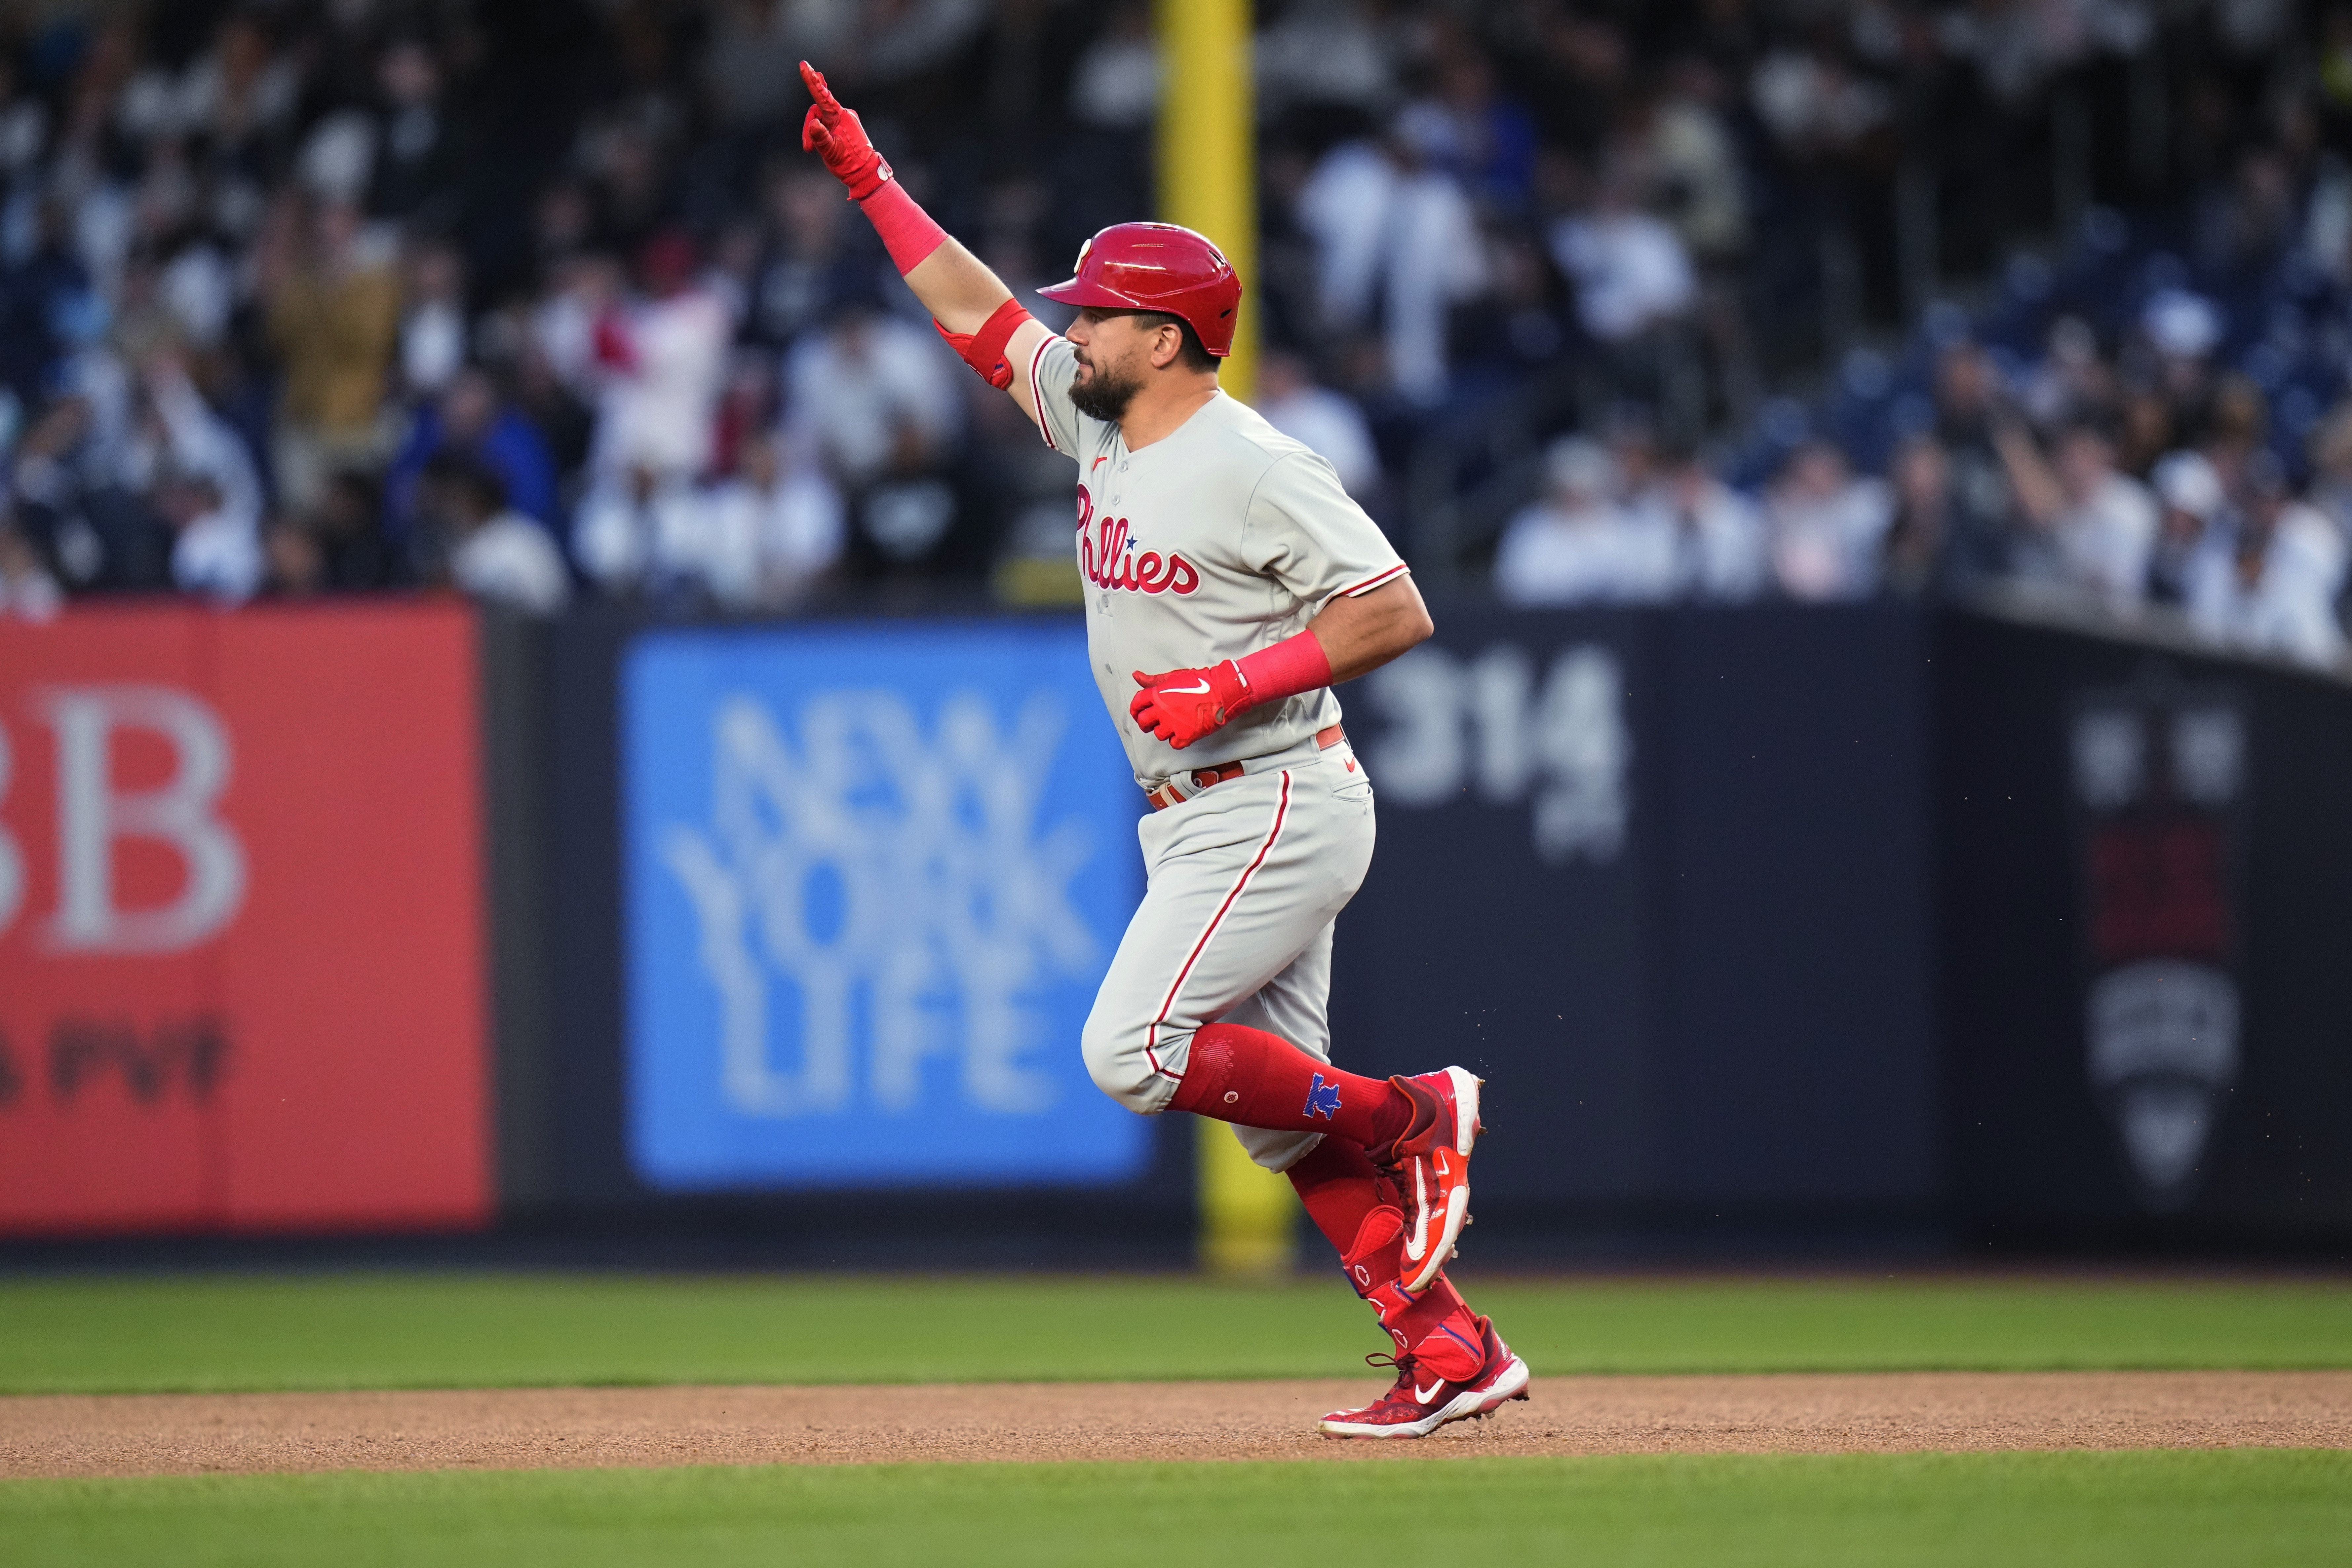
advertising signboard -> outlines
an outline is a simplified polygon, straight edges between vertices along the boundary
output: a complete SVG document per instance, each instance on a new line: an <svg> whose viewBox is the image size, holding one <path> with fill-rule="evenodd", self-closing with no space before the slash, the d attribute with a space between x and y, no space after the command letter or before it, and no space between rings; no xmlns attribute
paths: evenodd
<svg viewBox="0 0 2352 1568"><path fill-rule="evenodd" d="M1147 1125L1091 1086L1077 1045L1093 994L1142 888L1134 824L1141 802L1088 674L1083 629L1066 622L652 631L625 652L620 678L627 1154L638 1178L656 1190L681 1193L811 1186L1095 1184L1132 1179L1150 1155Z"/></svg>
<svg viewBox="0 0 2352 1568"><path fill-rule="evenodd" d="M2043 1246L2089 1240L2163 1247L2341 1238L2352 1221L2352 983L2339 956L2352 939L2352 823L2340 805L2352 781L2352 690L2338 678L1985 616L1949 616L1937 641L1943 1020L1954 1210L1962 1224L1987 1238Z"/></svg>
<svg viewBox="0 0 2352 1568"><path fill-rule="evenodd" d="M135 1229L300 1229L469 1226L489 1213L473 619L454 604L244 611L153 605L76 609L47 626L0 621L0 1232L23 1235Z"/></svg>

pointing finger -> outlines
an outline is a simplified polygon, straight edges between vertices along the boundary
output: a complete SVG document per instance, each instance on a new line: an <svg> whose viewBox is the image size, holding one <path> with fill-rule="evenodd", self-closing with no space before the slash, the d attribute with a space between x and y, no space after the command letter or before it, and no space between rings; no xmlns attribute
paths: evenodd
<svg viewBox="0 0 2352 1568"><path fill-rule="evenodd" d="M831 91L824 75L805 59L799 63L803 82L818 108L828 120L840 113L841 106Z"/></svg>

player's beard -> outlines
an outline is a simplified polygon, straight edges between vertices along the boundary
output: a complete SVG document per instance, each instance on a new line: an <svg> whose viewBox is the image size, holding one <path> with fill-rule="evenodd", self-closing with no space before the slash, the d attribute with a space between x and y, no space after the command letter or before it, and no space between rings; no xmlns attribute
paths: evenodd
<svg viewBox="0 0 2352 1568"><path fill-rule="evenodd" d="M1074 371L1071 395L1074 405L1083 416L1105 423L1118 423L1144 384L1139 376L1116 374L1109 367L1097 363L1091 366L1092 376L1083 376Z"/></svg>

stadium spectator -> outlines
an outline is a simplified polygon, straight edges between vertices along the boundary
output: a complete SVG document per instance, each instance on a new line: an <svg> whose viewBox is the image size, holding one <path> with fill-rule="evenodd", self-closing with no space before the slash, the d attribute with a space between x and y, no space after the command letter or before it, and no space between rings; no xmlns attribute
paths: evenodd
<svg viewBox="0 0 2352 1568"><path fill-rule="evenodd" d="M468 352L461 258L453 247L435 242L415 246L405 262L404 298L399 330L398 363L402 387L412 397L430 396L442 391L464 364Z"/></svg>
<svg viewBox="0 0 2352 1568"><path fill-rule="evenodd" d="M1884 482L1853 475L1842 450L1828 441L1811 440L1800 445L1789 457L1767 495L1766 514L1773 574L1780 591L1794 599L1819 602L1868 597L1878 590L1881 551L1894 515L1893 498Z"/></svg>
<svg viewBox="0 0 2352 1568"><path fill-rule="evenodd" d="M1354 401L1313 382L1304 363L1296 355L1277 351L1267 353L1258 371L1259 387L1255 405L1275 428L1305 445L1331 463L1347 490L1360 500L1378 492L1380 468L1370 429Z"/></svg>
<svg viewBox="0 0 2352 1568"><path fill-rule="evenodd" d="M1883 590L1901 597L1917 598L1948 593L1957 585L1958 566L1952 467L1941 444L1925 432L1905 440L1889 462L1889 489L1894 510L1885 540L1879 576Z"/></svg>
<svg viewBox="0 0 2352 1568"><path fill-rule="evenodd" d="M1486 289L1489 278L1476 215L1459 180L1444 164L1453 149L1451 123L1442 110L1423 103L1400 113L1381 140L1345 142L1327 155L1298 195L1298 221L1319 249L1321 315L1329 326L1347 332L1380 320L1387 387L1410 405L1429 406L1444 400L1449 384L1448 312Z"/></svg>
<svg viewBox="0 0 2352 1568"><path fill-rule="evenodd" d="M117 460L123 489L147 497L173 531L172 571L175 584L186 591L232 603L250 597L258 589L264 571L260 535L262 492L245 445L208 407L178 361L160 354L141 373L133 398L133 416Z"/></svg>
<svg viewBox="0 0 2352 1568"><path fill-rule="evenodd" d="M260 587L267 565L253 520L235 510L212 474L173 471L160 475L148 499L173 533L171 563L173 584L186 592L233 605L251 597Z"/></svg>
<svg viewBox="0 0 2352 1568"><path fill-rule="evenodd" d="M1371 118L1391 107L1396 92L1396 61L1391 37L1364 0L1306 0L1276 13L1256 37L1254 67L1261 100L1269 114L1278 114L1296 106L1328 111L1336 109Z"/></svg>
<svg viewBox="0 0 2352 1568"><path fill-rule="evenodd" d="M1995 555L1990 568L1996 573L2008 570L2008 546L2016 514L2015 497L1993 436L2003 395L1999 371L1979 344L1965 340L1946 346L1937 359L1935 384L1935 433L1948 465L1955 535L1980 538Z"/></svg>
<svg viewBox="0 0 2352 1568"><path fill-rule="evenodd" d="M261 287L271 343L284 369L273 457L279 493L298 510L314 504L332 473L343 468L372 468L385 456L389 373L398 329L399 286L383 237L362 233L358 214L349 205L329 204L308 214L289 202L275 216L259 252Z"/></svg>
<svg viewBox="0 0 2352 1568"><path fill-rule="evenodd" d="M1576 285L1579 319L1591 338L1614 349L1633 344L1662 324L1682 320L1696 304L1696 276L1680 238L1671 226L1637 206L1631 175L1617 171L1600 180L1591 206L1559 219L1551 231L1552 252L1562 270Z"/></svg>
<svg viewBox="0 0 2352 1568"><path fill-rule="evenodd" d="M861 487L890 470L929 468L954 440L961 426L961 385L952 378L959 366L934 332L867 308L858 308L839 318L828 330L800 344L785 360L787 416L794 427L813 437L817 449L848 486Z"/></svg>
<svg viewBox="0 0 2352 1568"><path fill-rule="evenodd" d="M2108 417L2117 411L2117 389L2113 370L2102 355L2095 331L2080 317L2071 315L2060 317L2049 330L2044 357L2025 380L2019 400L2025 412L2040 427L2052 428L2064 424Z"/></svg>
<svg viewBox="0 0 2352 1568"><path fill-rule="evenodd" d="M1138 132L1150 124L1160 102L1161 69L1150 6L1131 1L1110 7L1106 28L1080 53L1071 84L1071 110L1081 123L1118 132Z"/></svg>
<svg viewBox="0 0 2352 1568"><path fill-rule="evenodd" d="M32 542L12 523L0 522L0 616L11 615L35 622L52 620L64 605L64 589L47 568Z"/></svg>
<svg viewBox="0 0 2352 1568"><path fill-rule="evenodd" d="M449 581L481 601L542 616L562 610L570 597L570 580L553 541L541 523L508 507L500 479L488 467L446 453L428 463L421 478L425 512L444 538Z"/></svg>
<svg viewBox="0 0 2352 1568"><path fill-rule="evenodd" d="M328 585L327 557L317 535L309 528L290 519L278 518L267 524L262 538L264 570L261 593L272 598L306 598L324 592Z"/></svg>
<svg viewBox="0 0 2352 1568"><path fill-rule="evenodd" d="M701 578L703 556L701 521L693 488L681 475L642 465L602 475L579 503L572 536L573 555L581 571L612 598L640 597L665 604L688 596Z"/></svg>
<svg viewBox="0 0 2352 1568"><path fill-rule="evenodd" d="M1730 603L1752 599L1764 590L1769 575L1763 523L1753 503L1709 472L1699 453L1695 448L1671 452L1658 477L1647 489L1641 503L1663 513L1675 535L1681 592L1702 602Z"/></svg>
<svg viewBox="0 0 2352 1568"><path fill-rule="evenodd" d="M1507 528L1495 563L1495 590L1507 603L1523 605L1661 602L1674 595L1680 564L1673 521L1657 510L1627 508L1620 500L1621 473L1606 447L1584 437L1567 437L1547 454L1548 495L1516 516Z"/></svg>
<svg viewBox="0 0 2352 1568"><path fill-rule="evenodd" d="M637 262L643 296L593 321L592 352L600 374L600 395L592 464L601 473L643 468L670 479L688 480L702 472L710 457L712 430L732 328L723 300L696 279L694 246L684 234L669 230L646 242Z"/></svg>
<svg viewBox="0 0 2352 1568"><path fill-rule="evenodd" d="M765 181L761 249L752 266L752 284L744 307L744 336L771 349L787 348L803 333L829 322L852 300L869 290L877 263L866 247L862 225L854 230L849 222L855 216L831 178L779 160Z"/></svg>
<svg viewBox="0 0 2352 1568"><path fill-rule="evenodd" d="M2138 325L2142 341L2154 358L2153 369L2146 375L2148 390L2165 401L2174 431L2192 429L2204 412L2213 374L2210 359L2221 342L2225 323L2212 300L2185 289L2169 286L2152 292L2141 310Z"/></svg>
<svg viewBox="0 0 2352 1568"><path fill-rule="evenodd" d="M1493 63L1476 48L1458 44L1444 49L1434 67L1435 92L1424 101L1438 160L1462 181L1468 193L1480 204L1509 211L1524 207L1531 197L1537 142L1533 121L1523 108L1498 91Z"/></svg>
<svg viewBox="0 0 2352 1568"><path fill-rule="evenodd" d="M2151 560L2149 595L2158 603L2182 606L2189 601L2193 585L2210 568L2207 558L2218 553L2225 558L2234 553L2230 535L2227 498L2214 467L2197 452L2186 450L2172 453L2155 465L2149 481L2160 507L2159 530Z"/></svg>
<svg viewBox="0 0 2352 1568"><path fill-rule="evenodd" d="M379 487L372 475L348 470L331 479L319 505L298 523L312 537L320 556L324 588L332 591L365 591L409 585L420 579L417 541L414 533L396 543L386 537L380 525L383 510ZM424 552L429 555L439 546L436 539Z"/></svg>
<svg viewBox="0 0 2352 1568"><path fill-rule="evenodd" d="M815 465L786 462L787 443L774 431L756 431L743 440L737 474L701 498L702 573L707 589L717 603L730 609L789 609L801 604L840 561L845 543L845 511L839 492Z"/></svg>
<svg viewBox="0 0 2352 1568"><path fill-rule="evenodd" d="M463 173L459 129L443 101L443 75L437 57L424 37L407 37L394 38L381 54L376 80L380 94L371 139L373 154L366 188L366 208L373 217L403 222L421 230L447 226L457 216Z"/></svg>
<svg viewBox="0 0 2352 1568"><path fill-rule="evenodd" d="M22 410L38 409L48 388L51 372L68 347L66 335L76 312L87 312L95 302L88 272L67 241L69 215L62 200L26 192L16 199L12 217L19 231L0 270L0 380Z"/></svg>
<svg viewBox="0 0 2352 1568"><path fill-rule="evenodd" d="M2158 509L2146 486L2116 469L2113 445L2102 431L2087 423L2070 426L2059 435L2054 458L2046 458L2032 434L2013 421L1997 427L1996 440L2033 538L2024 553L2026 577L2084 596L2111 609L2128 609L2146 599L2158 525Z"/></svg>
<svg viewBox="0 0 2352 1568"><path fill-rule="evenodd" d="M486 371L469 367L454 374L437 398L418 407L402 447L388 466L384 484L387 506L383 536L394 549L404 548L415 534L416 481L427 463L444 452L455 452L485 465L501 479L507 504L562 535L555 468L548 447L529 417L502 400Z"/></svg>
<svg viewBox="0 0 2352 1568"><path fill-rule="evenodd" d="M2322 512L2294 497L2281 463L2266 451L2248 468L2236 536L2229 548L2200 552L2194 560L2185 595L2193 625L2218 642L2321 665L2335 665L2345 653L2345 639L2334 605L2346 580L2347 551L2343 536Z"/></svg>

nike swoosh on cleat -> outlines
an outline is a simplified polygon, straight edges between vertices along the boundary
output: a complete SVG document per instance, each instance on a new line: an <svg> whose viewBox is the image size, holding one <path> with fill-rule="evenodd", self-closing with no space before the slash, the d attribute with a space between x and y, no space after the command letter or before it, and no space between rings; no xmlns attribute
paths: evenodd
<svg viewBox="0 0 2352 1568"><path fill-rule="evenodd" d="M1162 693L1184 695L1208 693L1211 689L1210 684L1203 679L1197 687L1163 687L1157 689Z"/></svg>
<svg viewBox="0 0 2352 1568"><path fill-rule="evenodd" d="M1416 1402L1424 1405L1428 1404L1444 1387L1444 1381L1442 1377L1426 1391L1422 1390L1416 1384L1414 1391Z"/></svg>

